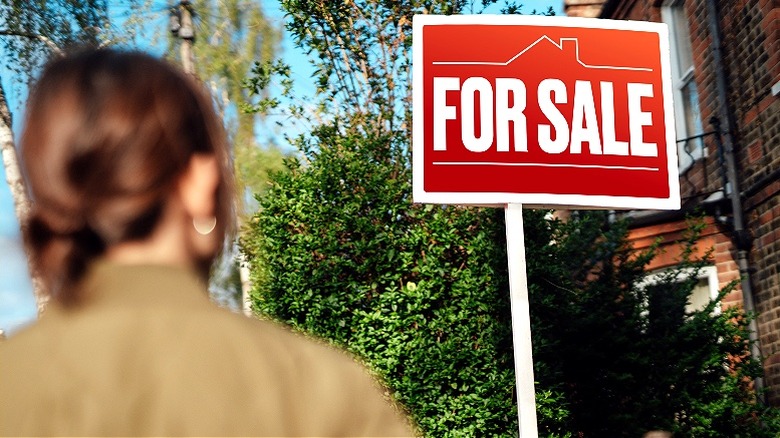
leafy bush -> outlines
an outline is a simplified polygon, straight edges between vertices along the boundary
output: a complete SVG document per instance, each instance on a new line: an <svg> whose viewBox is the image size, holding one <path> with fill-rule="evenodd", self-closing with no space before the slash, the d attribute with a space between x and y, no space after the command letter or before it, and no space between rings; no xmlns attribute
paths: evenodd
<svg viewBox="0 0 780 438"><path fill-rule="evenodd" d="M565 394L571 414L571 429L586 436L637 437L650 430L670 430L678 437L778 436L777 411L757 405L751 383L761 372L760 362L749 356L748 317L734 307L717 312L721 298L733 289L736 282L720 291L719 297L700 310L686 313L685 308L701 268L713 262L707 257L695 260L692 256L702 224L691 220L689 235L681 244L684 249L679 265L665 273L653 284L646 284L644 268L656 253L655 249L639 254L632 250L627 240L627 223L608 224L604 215L596 212L578 216L564 223L556 220L528 220L528 267L537 377L541 387L557 389Z"/></svg>
<svg viewBox="0 0 780 438"><path fill-rule="evenodd" d="M317 133L318 148L307 165L291 160L291 172L278 175L277 184L261 200L262 207L245 242L254 244L252 262L258 286L253 297L257 309L307 332L329 339L364 358L384 379L429 436L499 435L516 429L516 410L513 399L514 382L509 305L506 290L505 253L502 245L503 227L501 211L470 208L412 205L410 201L409 171L376 153L393 139L338 134L335 130L321 129Z"/></svg>
<svg viewBox="0 0 780 438"><path fill-rule="evenodd" d="M262 207L245 239L257 285L253 298L258 311L333 342L359 355L384 379L428 436L511 436L517 432L503 216L500 210L410 204L408 170L375 151L393 139L344 134L324 127L316 132L317 151L307 147L309 163L290 160L291 172L277 175L276 184L261 200ZM748 354L747 318L734 307L713 315L717 300L701 311L685 314L685 304L695 283L695 272L708 261L683 258L680 269L688 269L684 282L674 270L649 287L639 287L653 253L634 254L626 242L626 223L607 224L600 213L583 214L566 222L550 219L541 211L526 211L525 225L540 430L542 436L639 436L652 429L672 430L679 436L773 436L778 432L776 414L756 404L749 385L761 368ZM696 237L695 226L687 244L689 256Z"/></svg>

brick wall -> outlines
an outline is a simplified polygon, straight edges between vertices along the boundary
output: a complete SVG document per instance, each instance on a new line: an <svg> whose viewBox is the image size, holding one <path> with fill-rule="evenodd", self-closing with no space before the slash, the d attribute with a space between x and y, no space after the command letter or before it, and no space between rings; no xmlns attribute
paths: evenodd
<svg viewBox="0 0 780 438"><path fill-rule="evenodd" d="M747 223L752 239L750 258L751 278L754 291L762 353L765 358L766 383L769 390L769 401L780 406L780 283L778 279L780 264L780 183L776 175L780 168L780 97L771 95L771 86L780 80L780 41L778 37L780 22L780 1L721 1L721 24L723 33L724 59L729 80L729 96L736 124L735 143L741 187L745 194L744 205Z"/></svg>
<svg viewBox="0 0 780 438"><path fill-rule="evenodd" d="M762 351L764 358L769 402L780 406L780 96L772 95L771 89L780 79L780 0L718 0L720 26L723 39L722 59L728 85L728 100L734 125L733 145L736 156L746 222L752 244L748 255ZM698 88L702 122L705 131L714 130L709 119L719 116L719 102L716 81L718 69L714 62L706 0L685 0L684 5L690 26L695 68L694 75ZM681 174L681 194L685 205L697 205L723 187L723 171L715 134L705 138L706 156ZM716 264L721 285L739 276L730 230L712 221L708 227L707 244L713 244ZM603 18L661 21L659 0L610 1L603 8L611 14ZM636 230L632 234L640 241L651 236L660 236L671 243L681 224L677 222ZM712 215L731 216L730 205L724 201L718 211L709 210ZM729 303L741 303L741 291L726 298ZM672 261L668 258L658 260L659 266Z"/></svg>

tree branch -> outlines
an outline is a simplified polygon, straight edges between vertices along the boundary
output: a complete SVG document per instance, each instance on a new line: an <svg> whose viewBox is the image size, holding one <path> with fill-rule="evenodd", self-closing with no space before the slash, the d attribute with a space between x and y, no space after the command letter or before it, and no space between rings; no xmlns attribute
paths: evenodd
<svg viewBox="0 0 780 438"><path fill-rule="evenodd" d="M6 180L14 202L15 213L21 227L25 227L31 211L31 201L27 194L19 163L16 149L14 144L12 128L12 119L2 85L0 83L0 149L6 174ZM31 263L31 255L28 248L25 248L28 259L33 287L33 291L36 301L39 316L43 311L48 300L44 284Z"/></svg>
<svg viewBox="0 0 780 438"><path fill-rule="evenodd" d="M54 53L58 55L62 55L63 53L62 49L58 46L49 38L43 35L26 32L9 30L5 29L0 29L0 36L12 36L31 39L39 41L43 43Z"/></svg>

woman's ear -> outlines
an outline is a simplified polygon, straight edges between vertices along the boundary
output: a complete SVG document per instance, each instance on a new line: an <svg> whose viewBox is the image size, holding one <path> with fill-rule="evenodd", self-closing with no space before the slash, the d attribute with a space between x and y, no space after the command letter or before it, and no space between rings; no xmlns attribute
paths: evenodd
<svg viewBox="0 0 780 438"><path fill-rule="evenodd" d="M211 154L197 153L191 157L187 168L179 181L179 193L182 204L186 212L195 220L206 220L216 217L216 192L220 179L219 167L215 156Z"/></svg>

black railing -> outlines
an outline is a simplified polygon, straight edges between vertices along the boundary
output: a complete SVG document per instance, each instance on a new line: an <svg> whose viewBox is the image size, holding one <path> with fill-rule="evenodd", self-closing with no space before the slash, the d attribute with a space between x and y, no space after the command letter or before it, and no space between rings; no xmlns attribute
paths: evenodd
<svg viewBox="0 0 780 438"><path fill-rule="evenodd" d="M698 157L687 147L679 148L690 158L691 164L680 175L688 185L692 188L693 194L685 198L687 199L709 195L718 191L722 190L726 187L727 177L724 163L723 146L719 124L717 118L709 120L715 129L713 130L676 140L676 144L687 144L692 141L697 140L701 140L702 154ZM708 136L713 136L717 152L717 164L720 170L722 185L716 189L710 187L710 176L711 164L709 164L704 149L706 145L703 140ZM701 169L703 181L702 187L697 187L697 185L691 178L691 172L696 166L697 162L701 162Z"/></svg>

